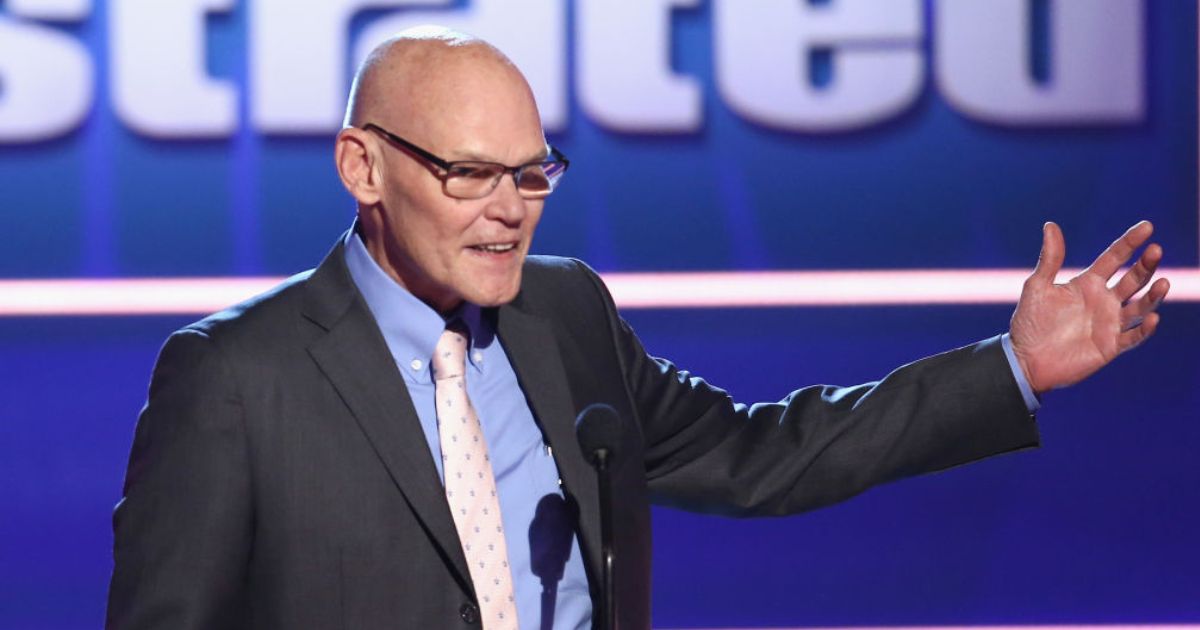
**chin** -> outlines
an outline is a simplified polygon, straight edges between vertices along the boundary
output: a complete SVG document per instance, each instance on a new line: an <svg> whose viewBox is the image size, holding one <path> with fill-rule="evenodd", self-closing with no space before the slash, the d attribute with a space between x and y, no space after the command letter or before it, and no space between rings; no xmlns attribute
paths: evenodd
<svg viewBox="0 0 1200 630"><path fill-rule="evenodd" d="M482 307L492 307L501 306L507 304L513 300L519 292L520 284L520 276L502 286L490 287L481 287L472 295L467 297L466 301L470 302Z"/></svg>

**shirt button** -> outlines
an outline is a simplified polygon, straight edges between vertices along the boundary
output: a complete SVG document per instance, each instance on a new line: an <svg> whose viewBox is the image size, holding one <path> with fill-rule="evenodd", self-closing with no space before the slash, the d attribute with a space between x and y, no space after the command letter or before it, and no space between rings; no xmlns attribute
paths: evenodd
<svg viewBox="0 0 1200 630"><path fill-rule="evenodd" d="M468 624L475 624L478 620L478 609L473 604L467 603L461 606L459 611L461 619Z"/></svg>
<svg viewBox="0 0 1200 630"><path fill-rule="evenodd" d="M483 361L483 356L481 352L477 351L473 354L473 358L474 362L479 363Z"/></svg>
<svg viewBox="0 0 1200 630"><path fill-rule="evenodd" d="M411 369L415 371L421 370L423 363L420 359L413 359L410 364Z"/></svg>

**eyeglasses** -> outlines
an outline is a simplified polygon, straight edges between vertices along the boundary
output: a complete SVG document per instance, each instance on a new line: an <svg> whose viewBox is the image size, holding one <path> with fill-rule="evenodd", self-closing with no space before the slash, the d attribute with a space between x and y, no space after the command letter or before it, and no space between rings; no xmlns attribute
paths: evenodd
<svg viewBox="0 0 1200 630"><path fill-rule="evenodd" d="M477 199L487 196L495 189L505 174L512 174L519 195L527 199L541 199L553 192L571 162L560 151L549 145L550 159L520 165L512 167L499 163L483 161L447 161L372 123L368 123L361 128L379 133L394 143L429 162L443 171L441 178L446 195L461 199Z"/></svg>

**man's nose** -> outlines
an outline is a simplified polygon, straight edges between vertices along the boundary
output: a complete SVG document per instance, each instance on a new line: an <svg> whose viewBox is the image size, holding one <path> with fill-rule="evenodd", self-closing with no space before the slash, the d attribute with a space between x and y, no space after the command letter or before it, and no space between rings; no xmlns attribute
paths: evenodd
<svg viewBox="0 0 1200 630"><path fill-rule="evenodd" d="M490 218L501 221L509 225L519 224L525 217L527 210L526 206L527 200L519 194L515 173L509 172L502 175L499 183L488 198L489 202L486 209L486 215Z"/></svg>

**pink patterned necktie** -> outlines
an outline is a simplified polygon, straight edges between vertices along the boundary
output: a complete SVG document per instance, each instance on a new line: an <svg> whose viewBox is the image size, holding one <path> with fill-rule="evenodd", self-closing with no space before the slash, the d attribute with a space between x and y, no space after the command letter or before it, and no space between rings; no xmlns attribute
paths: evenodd
<svg viewBox="0 0 1200 630"><path fill-rule="evenodd" d="M483 626L486 630L518 628L514 591L493 471L479 419L468 398L465 385L465 363L468 338L461 322L451 322L436 344L432 365L435 382L436 410L444 472L446 496L465 555L480 607Z"/></svg>

